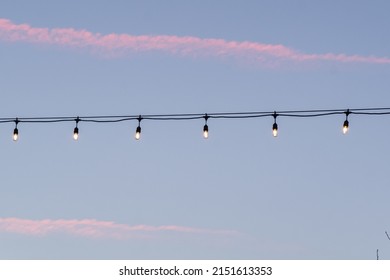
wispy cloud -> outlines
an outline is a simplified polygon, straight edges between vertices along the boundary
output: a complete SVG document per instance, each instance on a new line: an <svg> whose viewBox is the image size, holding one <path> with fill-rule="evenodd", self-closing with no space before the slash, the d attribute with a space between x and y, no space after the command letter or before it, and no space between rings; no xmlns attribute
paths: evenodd
<svg viewBox="0 0 390 280"><path fill-rule="evenodd" d="M13 233L36 236L44 236L52 234L67 234L91 238L108 238L121 239L138 238L153 237L160 233L169 232L183 234L221 235L226 236L238 234L234 231L224 230L217 230L187 227L174 225L160 226L119 224L111 221L101 221L92 219L72 220L66 220L62 219L54 220L49 219L39 220L22 219L18 218L10 217L8 218L0 218L0 232Z"/></svg>
<svg viewBox="0 0 390 280"><path fill-rule="evenodd" d="M159 51L177 55L199 57L217 57L239 59L244 59L267 65L284 62L319 62L324 61L344 63L360 63L383 64L390 64L390 58L385 57L365 56L329 53L323 54L310 54L296 51L288 47L281 45L265 44L257 42L248 42L228 41L221 39L205 39L197 37L185 36L186 37L162 35L143 35L137 36L126 34L115 34L115 33L104 35L84 30L79 30L71 28L39 28L33 27L27 24L16 24L9 20L0 18L0 40L12 42L22 42L40 44L56 45L76 48L87 49L113 55L124 55L131 52Z"/></svg>

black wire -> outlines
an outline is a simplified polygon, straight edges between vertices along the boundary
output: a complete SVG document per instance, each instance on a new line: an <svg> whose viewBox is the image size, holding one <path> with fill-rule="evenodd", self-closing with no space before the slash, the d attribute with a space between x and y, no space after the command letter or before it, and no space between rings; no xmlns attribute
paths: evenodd
<svg viewBox="0 0 390 280"><path fill-rule="evenodd" d="M167 114L126 115L101 115L91 116L71 117L67 116L51 117L47 116L37 117L0 118L0 123L7 123L16 121L26 123L47 123L70 122L78 121L79 122L108 123L112 123L136 120L140 118L144 120L169 121L191 120L208 118L223 119L239 119L258 118L274 116L275 114L279 117L298 117L302 118L315 117L344 114L367 115L390 115L390 108L385 107L383 108L366 108L344 109L326 109L304 110L265 111L233 112L221 112L202 114L204 113Z"/></svg>
<svg viewBox="0 0 390 280"><path fill-rule="evenodd" d="M350 114L361 115L389 115L390 113L390 112L350 112Z"/></svg>
<svg viewBox="0 0 390 280"><path fill-rule="evenodd" d="M166 121L183 120L188 120L203 119L204 117L203 115L199 116L200 115L196 116L190 117L192 116L184 117L156 117L146 116L142 116L142 119L151 120L156 120L161 121L168 120Z"/></svg>
<svg viewBox="0 0 390 280"><path fill-rule="evenodd" d="M101 120L91 119L87 119L83 118L82 120L80 117L79 122L86 122L103 123L112 123L128 121L133 120L137 120L138 118L131 117L129 118L125 118L110 120Z"/></svg>
<svg viewBox="0 0 390 280"><path fill-rule="evenodd" d="M265 114L261 114L245 115L235 115L237 116L229 115L213 115L215 114L208 115L209 118L222 119L240 119L255 118L259 118L264 117L273 116L273 114L268 114L269 113Z"/></svg>
<svg viewBox="0 0 390 280"><path fill-rule="evenodd" d="M343 114L346 112L329 112L327 113L309 114L290 114L278 113L278 116L291 117L319 117L323 116L336 115Z"/></svg>
<svg viewBox="0 0 390 280"><path fill-rule="evenodd" d="M61 119L55 120L57 119L49 120L38 120L22 119L18 119L18 122L21 123L51 123L66 122L70 122L75 120L73 119ZM14 122L14 121L15 120L11 121Z"/></svg>

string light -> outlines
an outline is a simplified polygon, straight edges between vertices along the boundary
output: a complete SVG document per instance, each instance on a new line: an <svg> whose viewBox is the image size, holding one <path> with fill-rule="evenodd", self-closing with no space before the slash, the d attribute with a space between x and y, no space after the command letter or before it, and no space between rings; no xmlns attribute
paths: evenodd
<svg viewBox="0 0 390 280"><path fill-rule="evenodd" d="M277 115L275 111L273 115L274 119L274 123L272 129L273 136L276 137L278 136L278 126L276 120L276 119L278 115Z"/></svg>
<svg viewBox="0 0 390 280"><path fill-rule="evenodd" d="M142 118L140 115L138 118L138 127L136 128L135 139L138 140L140 139L141 135L141 127L140 125Z"/></svg>
<svg viewBox="0 0 390 280"><path fill-rule="evenodd" d="M347 134L349 130L349 124L348 117L350 113L349 109L345 112L346 118L346 119L343 124L343 129L342 127L343 134Z"/></svg>
<svg viewBox="0 0 390 280"><path fill-rule="evenodd" d="M78 117L75 119L76 123L76 127L74 129L73 135L73 139L77 141L79 137L79 131L78 124L80 120L80 118Z"/></svg>
<svg viewBox="0 0 390 280"><path fill-rule="evenodd" d="M18 129L17 126L19 122L18 118L16 118L15 123L15 127L13 133L13 141L17 141L19 137Z"/></svg>
<svg viewBox="0 0 390 280"><path fill-rule="evenodd" d="M203 137L206 139L208 139L209 135L208 124L207 126L207 121L209 118L209 117L206 113L204 117L205 121L205 124L203 130Z"/></svg>
<svg viewBox="0 0 390 280"><path fill-rule="evenodd" d="M357 108L355 109L335 109L280 111L263 111L218 113L198 114L193 114L189 113L183 114L161 114L137 115L109 115L73 117L51 117L47 116L41 117L30 117L18 118L0 117L0 124L5 123L15 123L13 136L13 140L17 141L19 137L18 124L22 122L25 123L44 123L77 122L73 132L73 139L78 140L79 134L79 130L78 126L79 122L92 123L115 123L129 121L138 121L138 125L136 129L135 137L138 141L141 136L141 120L145 119L157 121L186 121L204 119L203 136L206 140L209 136L208 120L212 118L215 119L246 119L257 118L274 117L274 122L272 128L272 132L275 137L278 135L278 129L277 118L283 117L300 118L305 118L322 117L334 115L346 115L342 130L344 134L348 132L349 128L349 123L348 116L354 114L354 115L377 116L390 115L390 108Z"/></svg>

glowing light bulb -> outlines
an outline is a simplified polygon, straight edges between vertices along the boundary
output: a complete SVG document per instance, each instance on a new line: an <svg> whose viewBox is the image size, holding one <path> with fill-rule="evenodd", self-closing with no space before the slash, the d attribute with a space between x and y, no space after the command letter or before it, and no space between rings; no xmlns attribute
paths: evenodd
<svg viewBox="0 0 390 280"><path fill-rule="evenodd" d="M79 136L79 131L78 127L75 127L74 129L73 138L74 140L78 140Z"/></svg>
<svg viewBox="0 0 390 280"><path fill-rule="evenodd" d="M203 136L206 140L209 136L208 127L207 123L206 125L204 125L203 132Z"/></svg>
<svg viewBox="0 0 390 280"><path fill-rule="evenodd" d="M272 131L272 133L274 137L277 137L278 135L278 126L276 122L273 124Z"/></svg>
<svg viewBox="0 0 390 280"><path fill-rule="evenodd" d="M17 141L19 137L18 134L18 130L19 129L15 128L13 134L13 141Z"/></svg>
<svg viewBox="0 0 390 280"><path fill-rule="evenodd" d="M141 128L139 125L136 129L135 138L137 140L139 140L141 136Z"/></svg>
<svg viewBox="0 0 390 280"><path fill-rule="evenodd" d="M348 133L349 129L349 124L348 120L345 120L343 126L343 130L342 128L343 134L344 134Z"/></svg>

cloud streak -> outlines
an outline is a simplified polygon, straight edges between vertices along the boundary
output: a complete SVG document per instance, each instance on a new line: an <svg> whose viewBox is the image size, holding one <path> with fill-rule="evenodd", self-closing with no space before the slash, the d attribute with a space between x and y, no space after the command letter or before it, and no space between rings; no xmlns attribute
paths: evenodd
<svg viewBox="0 0 390 280"><path fill-rule="evenodd" d="M94 238L128 239L133 238L147 238L154 237L158 234L167 233L177 233L187 235L191 234L228 236L238 234L234 231L224 230L216 230L170 225L164 226L134 225L120 224L110 221L101 221L93 219L83 219L79 220L75 219L67 220L63 219L53 220L50 219L38 220L23 219L11 217L9 218L0 218L0 232L21 234L35 236L46 236L52 234L67 234L81 237Z"/></svg>
<svg viewBox="0 0 390 280"><path fill-rule="evenodd" d="M390 64L390 58L382 57L352 55L328 53L324 54L308 54L296 51L288 47L281 45L265 44L257 42L248 42L228 41L221 39L205 39L197 37L186 36L182 37L178 36L160 35L143 35L137 36L126 34L117 34L113 33L105 35L84 30L79 30L71 28L39 28L33 27L27 24L16 24L7 19L0 18L0 40L11 42L20 42L62 46L80 49L85 49L111 55L120 56L136 52L160 51L176 55L196 57L208 57L229 58L249 61L263 65L271 65L276 63L289 62L301 63L302 62L324 62L355 63L386 64Z"/></svg>

